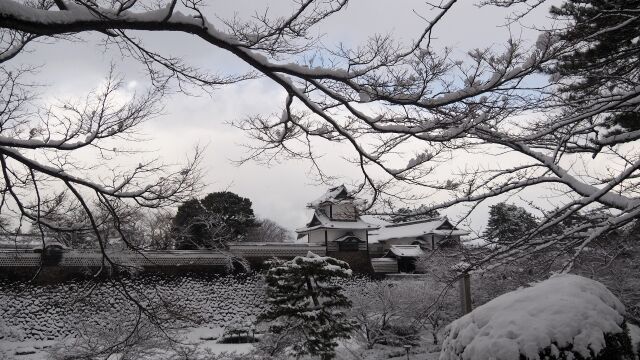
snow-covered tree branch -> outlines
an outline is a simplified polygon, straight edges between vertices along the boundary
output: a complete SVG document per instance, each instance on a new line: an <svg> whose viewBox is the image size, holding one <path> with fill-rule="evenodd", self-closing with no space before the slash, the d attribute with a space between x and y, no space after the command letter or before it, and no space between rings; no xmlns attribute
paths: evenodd
<svg viewBox="0 0 640 360"><path fill-rule="evenodd" d="M174 204L192 195L198 184L199 175L197 165L201 153L198 149L193 159L180 166L164 165L157 159L151 159L129 144L140 136L136 131L144 121L157 115L160 110L161 89L155 88L142 94L125 94L120 78L112 71L102 86L80 100L61 100L45 106L38 101L35 86L26 81L36 70L25 68L11 71L3 67L0 71L0 162L2 172L0 210L4 214L14 214L19 221L11 223L15 226L24 226L24 221L33 224L36 233L41 233L43 242L47 231L71 233L93 229L96 246L104 251L107 240L101 228L107 220L124 243L134 250L138 248L126 234L124 219L132 204L137 207L158 208ZM63 209L82 214L72 222ZM112 262L104 252L106 263Z"/></svg>
<svg viewBox="0 0 640 360"><path fill-rule="evenodd" d="M288 16L257 15L250 21L220 18L198 0L165 1L153 6L141 1L113 2L64 1L33 3L8 0L0 4L0 22L5 38L1 61L6 63L31 40L96 31L145 66L154 85L160 89L174 81L184 91L189 84L208 89L260 76L268 77L288 94L281 113L257 116L235 124L259 141L247 158L270 160L277 156L311 159L323 179L325 175L317 161L319 141L347 144L349 158L361 173L361 190L372 193L371 207L388 197L407 197L405 189L411 189L411 199L446 194L448 199L423 210L427 212L457 204L475 204L496 196L544 186L559 192L553 211L546 211L537 227L479 262L508 259L559 246L564 251L578 252L599 235L636 219L640 212L637 190L638 154L635 145L640 135L637 125L639 91L637 57L638 11L635 2L619 0L611 8L598 9L587 3L573 1L551 11L559 20L560 28L542 31L534 44L511 38L500 48L470 49L464 56L451 49L439 49L431 42L443 18L456 14L456 0L431 8L423 31L409 44L400 44L387 35L373 35L361 47L328 49L312 35L315 26L345 6L347 1L298 0ZM227 51L252 69L244 74L213 74L196 68L177 58L149 49L144 43L144 31L175 32L197 37L207 46ZM135 196L149 202L157 193L152 186L139 193L126 188L132 179L106 188L24 159L18 147L46 148L47 142L13 138L2 140L4 159L27 165L48 176L58 175L74 186L82 186L114 196ZM560 235L546 231L577 212L597 208L604 210L608 216L589 218ZM531 9L542 6L545 1L487 1L483 6L511 7L517 19L525 18ZM76 148L85 145L74 138L62 141L57 146ZM464 167L452 169L451 162L468 155ZM318 64L311 55L321 53L324 60ZM602 48L603 44L618 44L614 50ZM589 26L606 21L607 27ZM609 41L611 34L618 34L615 41Z"/></svg>

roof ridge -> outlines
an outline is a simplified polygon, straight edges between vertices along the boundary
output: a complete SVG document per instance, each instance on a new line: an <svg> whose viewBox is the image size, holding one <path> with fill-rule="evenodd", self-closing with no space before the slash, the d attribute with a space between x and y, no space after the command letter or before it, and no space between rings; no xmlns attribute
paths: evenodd
<svg viewBox="0 0 640 360"><path fill-rule="evenodd" d="M446 216L439 216L435 217L429 218L424 219L414 220L397 223L393 223L388 225L383 226L389 228L401 226L406 225L416 224L420 223L431 222L435 221L440 220L444 221L447 220Z"/></svg>

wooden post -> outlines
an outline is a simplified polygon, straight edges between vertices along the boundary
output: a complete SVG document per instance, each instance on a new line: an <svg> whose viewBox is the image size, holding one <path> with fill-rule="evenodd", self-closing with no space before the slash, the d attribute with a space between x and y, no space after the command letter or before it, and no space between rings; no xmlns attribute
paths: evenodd
<svg viewBox="0 0 640 360"><path fill-rule="evenodd" d="M466 271L462 276L459 281L460 289L460 294L461 308L462 314L469 314L472 310L471 294L470 281L470 274Z"/></svg>

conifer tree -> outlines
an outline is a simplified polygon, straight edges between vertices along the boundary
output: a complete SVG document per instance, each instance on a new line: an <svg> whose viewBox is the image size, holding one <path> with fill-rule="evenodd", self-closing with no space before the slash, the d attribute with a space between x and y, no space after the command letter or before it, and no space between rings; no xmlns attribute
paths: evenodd
<svg viewBox="0 0 640 360"><path fill-rule="evenodd" d="M232 192L224 191L211 193L202 199L192 199L185 202L180 206L174 219L174 235L177 239L176 248L182 250L205 248L225 247L228 242L233 241L244 240L250 230L257 225L251 202L248 198L244 198Z"/></svg>
<svg viewBox="0 0 640 360"><path fill-rule="evenodd" d="M637 36L640 31L640 18L637 13L640 9L640 2L636 0L569 0L560 6L551 8L552 15L569 20L572 25L560 32L560 39L575 45L575 51L562 55L553 71L562 76L564 86L560 88L568 97L569 103L577 103L584 102L614 93L623 94L633 97L639 82L640 70L640 43ZM624 105L622 101L612 111L604 111L610 126L618 125L620 129L615 131L640 130L640 116L634 102Z"/></svg>
<svg viewBox="0 0 640 360"><path fill-rule="evenodd" d="M510 244L517 240L537 226L537 221L535 217L525 209L512 204L502 202L490 207L488 224L483 235L485 239L491 242L501 244Z"/></svg>
<svg viewBox="0 0 640 360"><path fill-rule="evenodd" d="M349 278L352 273L347 263L330 257L325 257L309 252L305 257L299 256L289 261L274 259L268 262L269 268L265 277L267 288L267 298L270 308L260 316L260 321L271 321L269 331L276 335L284 335L289 334L302 340L293 342L288 348L290 355L297 356L309 355L318 356L322 359L334 359L338 339L348 338L354 326L347 318L345 311L351 306L351 302L342 292L342 287L333 280Z"/></svg>

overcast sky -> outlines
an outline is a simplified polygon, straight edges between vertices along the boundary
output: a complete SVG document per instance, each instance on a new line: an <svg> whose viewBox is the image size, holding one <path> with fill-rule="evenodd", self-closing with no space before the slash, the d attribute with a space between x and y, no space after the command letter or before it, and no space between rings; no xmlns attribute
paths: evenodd
<svg viewBox="0 0 640 360"><path fill-rule="evenodd" d="M253 163L237 167L231 161L241 159L245 151L241 145L249 141L247 135L227 124L253 114L281 113L284 93L268 79L258 79L220 89L211 96L204 95L198 97L176 94L166 98L164 114L145 125L144 131L150 140L141 145L169 162L183 161L195 144L207 145L203 165L207 187L205 193L227 189L250 199L258 216L272 219L290 229L302 226L309 220L309 211L305 210L305 204L322 194L326 189L308 176L309 164L299 161L286 161L270 167ZM98 45L99 35L85 35L80 38L84 41L36 44L29 47L29 53L22 53L13 63L42 65L38 78L39 82L48 85L42 89L42 100L46 102L54 99L81 96L101 83L112 61L124 77L129 91L144 89L149 83L142 68L131 60L124 59L113 49L104 49ZM353 0L346 9L327 20L316 30L323 35L323 43L330 48L342 43L348 46L355 46L374 33L392 33L396 38L407 41L417 36L426 24L422 17L429 17L429 8L424 2L404 0L391 1ZM508 12L491 7L479 8L471 1L462 0L454 6L453 10L438 26L436 33L437 45L450 47L461 54L470 49L489 46L500 47L510 35L535 40L537 32L526 28L548 26L548 4L526 17L524 25L504 26ZM216 72L236 72L247 68L231 56L190 36L164 33L139 33L149 47L159 52L182 57L191 64ZM263 2L253 0L209 1L208 11L224 18L236 14L246 16L265 6ZM327 148L328 157L322 161L327 172L333 175L345 176L346 183L355 170L347 167L335 157L335 149ZM496 201L485 203L474 215L472 224L476 227L482 226L486 220L486 207ZM269 4L275 14L286 11L289 3L283 0ZM460 213L453 209L445 213L454 218Z"/></svg>

